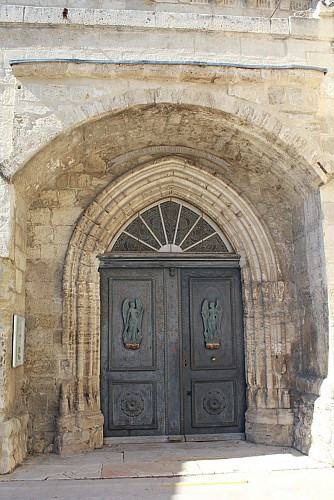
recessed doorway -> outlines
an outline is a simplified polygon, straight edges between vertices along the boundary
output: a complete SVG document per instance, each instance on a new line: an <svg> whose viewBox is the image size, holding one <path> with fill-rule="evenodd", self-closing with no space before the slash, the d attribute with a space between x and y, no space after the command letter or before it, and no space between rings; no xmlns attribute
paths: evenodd
<svg viewBox="0 0 334 500"><path fill-rule="evenodd" d="M101 382L102 410L105 418L104 431L105 436L169 435L232 432L243 432L245 403L244 361L241 296L239 269L232 267L216 267L218 262L210 262L213 267L207 267L208 262L197 262L196 266L189 268L189 261L160 259L149 264L146 259L136 261L105 256L101 262L102 324L101 351ZM219 264L232 265L231 261L220 261Z"/></svg>
<svg viewBox="0 0 334 500"><path fill-rule="evenodd" d="M120 231L113 240L109 253L101 256L100 268L101 278L101 404L105 419L104 436L168 435L231 432L244 432L245 394L244 355L242 308L239 260L221 231L210 219L189 205L170 198L147 208L134 216Z"/></svg>

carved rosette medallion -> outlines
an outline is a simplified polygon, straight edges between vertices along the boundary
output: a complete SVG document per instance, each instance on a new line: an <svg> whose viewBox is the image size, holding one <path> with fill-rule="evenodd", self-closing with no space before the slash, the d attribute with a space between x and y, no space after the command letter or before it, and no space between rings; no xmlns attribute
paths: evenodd
<svg viewBox="0 0 334 500"><path fill-rule="evenodd" d="M121 401L121 409L123 413L130 417L137 417L143 412L144 408L144 400L142 396L140 394L136 393L127 393L122 396Z"/></svg>
<svg viewBox="0 0 334 500"><path fill-rule="evenodd" d="M226 399L224 395L220 392L218 391L214 391L207 393L203 400L203 407L206 412L212 415L216 415L221 413L225 410L226 406Z"/></svg>

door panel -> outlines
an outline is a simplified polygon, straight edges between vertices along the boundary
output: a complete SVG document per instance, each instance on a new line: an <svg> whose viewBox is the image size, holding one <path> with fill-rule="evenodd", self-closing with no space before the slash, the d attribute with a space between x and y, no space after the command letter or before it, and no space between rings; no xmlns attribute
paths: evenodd
<svg viewBox="0 0 334 500"><path fill-rule="evenodd" d="M101 277L102 310L101 367L102 404L105 421L104 431L106 436L165 434L165 400L164 357L165 347L163 285L163 278L161 270L134 270L118 269L104 271ZM139 330L137 317L131 318L130 306L139 302L142 308L142 318L138 343L126 344L124 334L128 321L128 333ZM104 300L107 295L108 303Z"/></svg>
<svg viewBox="0 0 334 500"><path fill-rule="evenodd" d="M183 374L185 424L185 433L240 432L244 430L245 393L241 293L239 273L238 269L196 269L194 270L182 270L182 318L184 365Z"/></svg>
<svg viewBox="0 0 334 500"><path fill-rule="evenodd" d="M209 429L213 427L217 428L221 426L228 427L235 425L235 412L236 386L236 380L221 380L221 378L213 378L209 381L201 380L197 380L193 377L191 390L192 396L191 418L192 416L191 426L195 433L200 432L200 428L205 428L205 432L210 432ZM191 432L187 428L186 433Z"/></svg>
<svg viewBox="0 0 334 500"><path fill-rule="evenodd" d="M195 278L189 277L190 309L190 333L191 367L192 370L211 370L232 369L236 368L234 337L234 326L232 321L233 283L231 278L220 279L216 278ZM205 348L204 327L201 311L204 300L214 304L219 300L222 305L222 315L220 327L221 333L221 344L220 348L214 349ZM216 359L212 361L213 356Z"/></svg>
<svg viewBox="0 0 334 500"><path fill-rule="evenodd" d="M240 432L244 431L245 392L241 294L239 270L234 268L166 268L133 268L102 269L101 274L101 388L102 411L105 417L105 435L110 436Z"/></svg>
<svg viewBox="0 0 334 500"><path fill-rule="evenodd" d="M117 429L157 429L157 415L156 411L157 389L157 384L153 382L142 382L128 381L117 383L113 383L109 380L109 412L108 427L110 430Z"/></svg>
<svg viewBox="0 0 334 500"><path fill-rule="evenodd" d="M157 369L156 361L157 357L156 331L155 318L156 314L155 279L152 277L146 279L120 278L114 278L110 280L110 292L111 316L110 318L112 335L109 336L109 371L132 371L153 370ZM127 298L131 300L140 299L143 305L144 312L142 322L142 340L139 349L125 349L122 334L124 327L124 321L122 315L122 309L123 303Z"/></svg>

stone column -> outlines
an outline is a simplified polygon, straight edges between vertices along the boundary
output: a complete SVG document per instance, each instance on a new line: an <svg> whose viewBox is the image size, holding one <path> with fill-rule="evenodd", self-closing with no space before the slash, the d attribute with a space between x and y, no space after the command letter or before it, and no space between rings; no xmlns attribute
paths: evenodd
<svg viewBox="0 0 334 500"><path fill-rule="evenodd" d="M249 370L253 364L253 373L248 372L248 406L246 414L246 436L249 441L261 444L269 444L283 446L291 446L293 439L293 423L294 419L288 387L286 360L286 348L283 305L286 285L283 281L253 284L252 300L248 304L248 309L252 310L253 322L252 328L247 327L252 338L247 350Z"/></svg>
<svg viewBox="0 0 334 500"><path fill-rule="evenodd" d="M63 284L64 303L63 320L63 345L67 354L69 370L67 379L63 379L61 383L60 412L56 422L56 436L55 443L57 452L62 455L99 448L103 446L103 416L100 409L99 384L99 374L100 366L99 362L100 314L99 304L100 300L99 285L99 277L95 263L95 252L92 256L76 249L72 251L68 251ZM86 265L82 265L83 260Z"/></svg>

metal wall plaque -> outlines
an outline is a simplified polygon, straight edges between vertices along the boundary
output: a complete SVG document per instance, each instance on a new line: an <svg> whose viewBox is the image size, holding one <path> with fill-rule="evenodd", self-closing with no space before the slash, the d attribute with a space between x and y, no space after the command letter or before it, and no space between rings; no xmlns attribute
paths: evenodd
<svg viewBox="0 0 334 500"><path fill-rule="evenodd" d="M24 361L24 353L25 331L25 318L21 316L14 315L13 328L13 356L12 363L14 368L23 365Z"/></svg>

